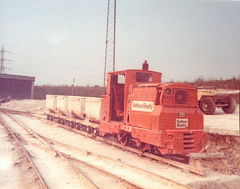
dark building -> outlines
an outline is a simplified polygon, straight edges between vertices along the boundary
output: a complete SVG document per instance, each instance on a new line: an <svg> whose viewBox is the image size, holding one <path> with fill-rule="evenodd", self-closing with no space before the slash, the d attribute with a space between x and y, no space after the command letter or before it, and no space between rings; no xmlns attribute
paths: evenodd
<svg viewBox="0 0 240 189"><path fill-rule="evenodd" d="M35 77L21 76L17 75L1 74L0 75L0 98L5 98L11 96L11 98L18 99L28 99L33 98L33 93Z"/></svg>

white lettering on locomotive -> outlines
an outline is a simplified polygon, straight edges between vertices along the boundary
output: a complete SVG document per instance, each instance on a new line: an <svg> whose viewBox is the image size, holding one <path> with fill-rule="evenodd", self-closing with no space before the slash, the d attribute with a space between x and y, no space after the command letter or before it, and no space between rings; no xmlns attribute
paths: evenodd
<svg viewBox="0 0 240 189"><path fill-rule="evenodd" d="M176 119L176 128L184 128L188 127L188 119Z"/></svg>
<svg viewBox="0 0 240 189"><path fill-rule="evenodd" d="M154 108L154 103L151 101L132 101L132 103L131 110L138 111L152 112Z"/></svg>

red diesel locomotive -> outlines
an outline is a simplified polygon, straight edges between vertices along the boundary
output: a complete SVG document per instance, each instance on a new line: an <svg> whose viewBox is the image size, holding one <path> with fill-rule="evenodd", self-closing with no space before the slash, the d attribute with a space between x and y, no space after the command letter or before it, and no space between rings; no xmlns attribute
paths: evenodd
<svg viewBox="0 0 240 189"><path fill-rule="evenodd" d="M157 151L162 154L185 154L198 152L203 148L207 141L207 136L203 130L203 117L202 112L198 108L197 89L193 86L187 84L175 83L161 83L161 73L148 70L148 63L145 61L141 70L129 70L112 72L108 73L107 92L103 97L102 106L102 113L99 130L101 136L108 134L115 135L121 144L127 145L130 140L134 140L138 148L142 151Z"/></svg>

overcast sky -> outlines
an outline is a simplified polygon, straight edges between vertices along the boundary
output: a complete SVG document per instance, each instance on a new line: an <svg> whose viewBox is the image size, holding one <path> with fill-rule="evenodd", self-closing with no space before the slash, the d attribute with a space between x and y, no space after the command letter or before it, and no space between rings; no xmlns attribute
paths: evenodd
<svg viewBox="0 0 240 189"><path fill-rule="evenodd" d="M164 81L192 81L198 77L209 78L225 78L238 77L240 72L240 2L234 1L195 1L127 0L117 0L117 30L116 53L116 70L141 68L141 64L145 59L149 62L151 70L162 72ZM49 84L71 84L74 77L76 85L103 85L103 79L106 23L107 0L43 0L39 1L27 0L1 0L0 7L0 45L12 53L5 56L12 61L6 63L7 68L6 73L10 74L36 76L36 85Z"/></svg>

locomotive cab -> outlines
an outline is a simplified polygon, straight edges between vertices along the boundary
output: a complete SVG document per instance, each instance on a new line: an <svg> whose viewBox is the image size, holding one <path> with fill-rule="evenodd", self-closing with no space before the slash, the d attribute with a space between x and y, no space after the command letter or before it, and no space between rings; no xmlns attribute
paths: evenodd
<svg viewBox="0 0 240 189"><path fill-rule="evenodd" d="M145 60L142 67L142 70L129 70L112 72L108 73L107 86L107 94L103 96L103 113L102 120L110 122L111 121L116 121L124 123L126 123L127 116L127 112L126 111L129 92L132 88L134 86L141 83L161 83L161 75L163 75L159 72L149 71L148 68L148 64Z"/></svg>

